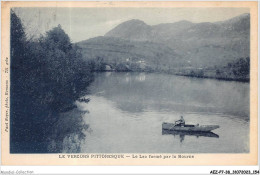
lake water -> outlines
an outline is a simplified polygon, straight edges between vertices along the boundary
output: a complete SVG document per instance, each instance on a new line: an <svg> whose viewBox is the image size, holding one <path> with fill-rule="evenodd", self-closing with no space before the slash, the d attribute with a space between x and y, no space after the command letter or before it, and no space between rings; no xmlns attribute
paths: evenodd
<svg viewBox="0 0 260 175"><path fill-rule="evenodd" d="M249 83L213 80L214 79L202 79L155 73L127 73L106 72L104 73L95 73L95 80L90 87L90 93L84 97L90 98L90 103L76 102L77 108L65 113L61 114L61 118L58 129L69 127L67 130L73 132L65 132L62 141L62 152L103 153L244 153L249 152ZM213 125L217 125L221 126L210 134L175 133L162 132L162 122L173 122L181 117L182 114L187 124ZM83 126L80 130L74 130L71 127Z"/></svg>

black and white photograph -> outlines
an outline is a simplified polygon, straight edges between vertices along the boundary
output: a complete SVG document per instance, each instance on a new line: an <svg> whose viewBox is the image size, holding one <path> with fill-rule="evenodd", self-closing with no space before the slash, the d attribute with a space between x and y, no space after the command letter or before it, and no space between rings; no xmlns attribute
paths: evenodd
<svg viewBox="0 0 260 175"><path fill-rule="evenodd" d="M10 8L10 154L31 153L249 153L250 106L250 8L71 8L35 7L31 8L21 7Z"/></svg>
<svg viewBox="0 0 260 175"><path fill-rule="evenodd" d="M254 165L258 164L258 71L258 3L242 1L238 2L125 2L104 1L94 2L71 2L59 1L45 2L41 1L29 2L1 2L1 149L1 163L6 166L1 173L12 173L8 165L19 165L13 174L31 174L52 172L51 168L39 167L43 165L61 166L59 173L91 173L92 166L97 166L95 173L103 173L117 165L114 172L138 172L140 165L150 166L147 172L157 173L162 171L154 169L156 165L164 165L163 172L195 172L191 165L207 166L202 173L219 174L236 174L239 169L227 169L231 166ZM253 166L249 168L251 174L259 174L259 170ZM126 171L122 169L125 165L137 166ZM63 165L76 165L77 168L68 167ZM209 167L218 165L226 168ZM39 169L27 165L37 165ZM188 167L177 167L182 164Z"/></svg>

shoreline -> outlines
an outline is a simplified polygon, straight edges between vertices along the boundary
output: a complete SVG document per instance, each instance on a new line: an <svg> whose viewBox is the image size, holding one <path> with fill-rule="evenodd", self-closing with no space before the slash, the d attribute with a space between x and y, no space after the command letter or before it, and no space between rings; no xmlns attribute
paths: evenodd
<svg viewBox="0 0 260 175"><path fill-rule="evenodd" d="M216 77L205 76L199 77L201 76L195 76L183 74L175 74L173 75L188 77L196 78L207 79L213 79L227 81L232 81L239 82L250 83L250 79L246 79L245 77L245 79L239 78L232 78Z"/></svg>
<svg viewBox="0 0 260 175"><path fill-rule="evenodd" d="M153 73L162 73L174 75L179 76L195 78L204 79L212 79L226 81L233 81L237 82L250 83L250 77L249 79L245 78L229 78L219 77L203 76L196 76L187 74L173 73L165 71L138 71L126 70L122 71L114 70L94 70L91 72L136 72Z"/></svg>

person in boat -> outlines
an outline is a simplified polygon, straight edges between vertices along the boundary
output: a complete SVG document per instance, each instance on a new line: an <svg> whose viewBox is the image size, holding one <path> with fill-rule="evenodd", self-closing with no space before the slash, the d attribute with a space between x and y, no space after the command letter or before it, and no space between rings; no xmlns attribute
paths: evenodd
<svg viewBox="0 0 260 175"><path fill-rule="evenodd" d="M180 120L175 121L175 125L178 126L184 126L185 125L185 121L182 115L180 119Z"/></svg>

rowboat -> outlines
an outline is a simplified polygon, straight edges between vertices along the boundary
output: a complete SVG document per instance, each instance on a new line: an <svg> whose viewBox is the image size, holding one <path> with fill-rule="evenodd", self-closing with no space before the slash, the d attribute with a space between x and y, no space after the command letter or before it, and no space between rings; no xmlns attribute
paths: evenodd
<svg viewBox="0 0 260 175"><path fill-rule="evenodd" d="M162 125L162 129L174 131L181 131L198 132L209 132L215 129L219 128L219 125L186 125L182 126L176 125L173 123L169 123L163 122Z"/></svg>

